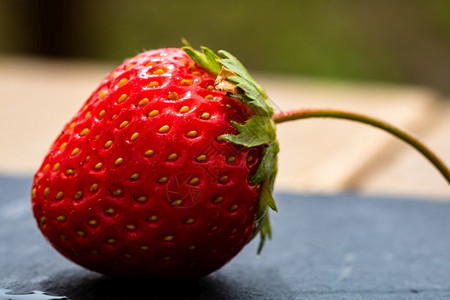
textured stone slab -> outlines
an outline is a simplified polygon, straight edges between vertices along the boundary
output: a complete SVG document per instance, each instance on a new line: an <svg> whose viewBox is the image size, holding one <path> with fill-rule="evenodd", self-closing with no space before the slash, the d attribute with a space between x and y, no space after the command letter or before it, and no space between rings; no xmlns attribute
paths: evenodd
<svg viewBox="0 0 450 300"><path fill-rule="evenodd" d="M40 235L31 214L28 196L31 179L27 178L17 179L0 177L0 299L50 299L41 292L74 300L97 299L119 300L126 299L442 299L450 297L450 242L448 236L450 225L450 203L339 195L335 196L276 194L280 214L273 217L273 241L267 244L260 258L256 257L257 240L251 243L225 267L209 276L197 281L173 281L151 282L111 279L85 270L67 261L50 247ZM15 298L6 294L21 294L22 298ZM34 295L24 295L35 290Z"/></svg>

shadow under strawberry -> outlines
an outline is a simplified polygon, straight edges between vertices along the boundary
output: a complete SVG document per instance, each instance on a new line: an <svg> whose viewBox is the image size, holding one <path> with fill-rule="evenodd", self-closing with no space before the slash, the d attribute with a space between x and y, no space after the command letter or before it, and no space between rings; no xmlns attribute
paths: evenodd
<svg viewBox="0 0 450 300"><path fill-rule="evenodd" d="M243 265L236 265L232 268L238 276L220 271L198 280L145 280L115 277L108 277L82 271L72 273L62 272L55 275L47 281L43 283L47 290L54 294L57 293L62 294L72 300L82 300L91 299L100 300L175 299L256 299L263 296L267 298L281 298L286 299L293 296L288 287L282 279L278 269L272 267L255 270L249 270L249 266ZM242 281L242 275L250 271L253 275Z"/></svg>

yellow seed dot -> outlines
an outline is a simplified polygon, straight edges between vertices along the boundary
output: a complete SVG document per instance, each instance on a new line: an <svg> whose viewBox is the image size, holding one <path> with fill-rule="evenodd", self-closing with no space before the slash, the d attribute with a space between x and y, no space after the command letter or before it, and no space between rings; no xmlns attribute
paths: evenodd
<svg viewBox="0 0 450 300"><path fill-rule="evenodd" d="M165 73L166 72L162 69L158 69L154 71L153 74L156 75L160 75Z"/></svg>
<svg viewBox="0 0 450 300"><path fill-rule="evenodd" d="M62 143L60 147L60 151L64 150L66 148L67 144L65 141L64 143Z"/></svg>
<svg viewBox="0 0 450 300"><path fill-rule="evenodd" d="M33 188L32 191L32 198L35 198L36 196L36 190L37 192L36 188Z"/></svg>
<svg viewBox="0 0 450 300"><path fill-rule="evenodd" d="M120 87L129 81L127 80L129 79L124 78L120 79L120 80L117 85L119 87Z"/></svg>
<svg viewBox="0 0 450 300"><path fill-rule="evenodd" d="M46 220L47 220L45 216L42 216L39 221L39 224L41 228L46 224Z"/></svg>
<svg viewBox="0 0 450 300"><path fill-rule="evenodd" d="M192 250L196 249L196 246L194 245L192 245L187 248L188 250Z"/></svg>
<svg viewBox="0 0 450 300"><path fill-rule="evenodd" d="M66 217L63 215L61 215L57 217L56 220L60 222L65 222L66 221Z"/></svg>
<svg viewBox="0 0 450 300"><path fill-rule="evenodd" d="M168 180L168 178L164 176L158 179L158 183L166 183Z"/></svg>
<svg viewBox="0 0 450 300"><path fill-rule="evenodd" d="M186 219L184 223L187 224L192 224L196 221L195 220L194 218L190 218Z"/></svg>
<svg viewBox="0 0 450 300"><path fill-rule="evenodd" d="M231 234L235 234L237 231L237 230L235 227L231 232Z"/></svg>
<svg viewBox="0 0 450 300"><path fill-rule="evenodd" d="M207 156L203 154L201 155L200 155L197 157L196 158L197 161L200 162L205 161L207 157L205 157Z"/></svg>
<svg viewBox="0 0 450 300"><path fill-rule="evenodd" d="M233 204L230 208L229 211L232 212L236 211L236 210L238 206L237 204Z"/></svg>
<svg viewBox="0 0 450 300"><path fill-rule="evenodd" d="M140 133L135 132L130 138L131 141L134 141L138 138L139 134Z"/></svg>
<svg viewBox="0 0 450 300"><path fill-rule="evenodd" d="M214 250L211 250L212 255L213 254L217 252L217 249L212 249Z"/></svg>
<svg viewBox="0 0 450 300"><path fill-rule="evenodd" d="M94 192L98 189L99 185L95 183L96 184L92 184L90 188L90 191L93 192Z"/></svg>
<svg viewBox="0 0 450 300"><path fill-rule="evenodd" d="M90 160L90 156L88 156L90 155L86 156L85 161L86 162L88 162Z"/></svg>
<svg viewBox="0 0 450 300"><path fill-rule="evenodd" d="M178 100L179 98L179 96L177 92L170 92L168 95L168 99L171 100Z"/></svg>
<svg viewBox="0 0 450 300"><path fill-rule="evenodd" d="M141 196L136 199L138 202L146 202L148 198L145 196Z"/></svg>
<svg viewBox="0 0 450 300"><path fill-rule="evenodd" d="M229 109L233 108L232 107L230 104L226 104L225 107Z"/></svg>
<svg viewBox="0 0 450 300"><path fill-rule="evenodd" d="M155 222L154 221L158 220L158 216L154 215L151 216L146 219L149 221Z"/></svg>
<svg viewBox="0 0 450 300"><path fill-rule="evenodd" d="M99 90L98 96L102 99L106 96L107 92L107 90L101 90L100 92Z"/></svg>
<svg viewBox="0 0 450 300"><path fill-rule="evenodd" d="M148 157L148 156L152 156L154 154L154 150L150 150L152 149L148 150L143 154Z"/></svg>
<svg viewBox="0 0 450 300"><path fill-rule="evenodd" d="M60 166L60 163L56 163L53 168L53 172L54 170L55 172L59 170Z"/></svg>
<svg viewBox="0 0 450 300"><path fill-rule="evenodd" d="M69 176L73 175L74 173L75 175L75 171L72 169L67 169L66 171L66 175Z"/></svg>
<svg viewBox="0 0 450 300"><path fill-rule="evenodd" d="M91 220L87 223L91 226L97 226L98 225L98 221L94 219Z"/></svg>
<svg viewBox="0 0 450 300"><path fill-rule="evenodd" d="M117 118L118 116L119 115L115 114L111 117L111 120L113 120Z"/></svg>
<svg viewBox="0 0 450 300"><path fill-rule="evenodd" d="M147 246L141 246L140 249L144 251L150 250L149 249L149 247Z"/></svg>
<svg viewBox="0 0 450 300"><path fill-rule="evenodd" d="M189 182L189 184L194 185L199 183L200 179L197 177L192 178Z"/></svg>
<svg viewBox="0 0 450 300"><path fill-rule="evenodd" d="M117 166L121 165L123 163L124 159L122 158L117 158L114 164Z"/></svg>
<svg viewBox="0 0 450 300"><path fill-rule="evenodd" d="M114 196L120 196L123 192L123 190L119 188L119 189L114 190L113 193Z"/></svg>
<svg viewBox="0 0 450 300"><path fill-rule="evenodd" d="M159 111L157 110L153 110L147 114L149 115L147 116L152 117L157 116L159 113Z"/></svg>
<svg viewBox="0 0 450 300"><path fill-rule="evenodd" d="M249 155L247 158L247 161L250 162L253 160L253 156Z"/></svg>
<svg viewBox="0 0 450 300"><path fill-rule="evenodd" d="M56 196L56 198L55 196L56 200L61 200L64 196L64 192L63 191L59 191Z"/></svg>
<svg viewBox="0 0 450 300"><path fill-rule="evenodd" d="M77 234L82 237L85 237L86 236L85 232L84 232L80 230L76 232L78 233Z"/></svg>
<svg viewBox="0 0 450 300"><path fill-rule="evenodd" d="M209 231L212 232L217 231L218 227L219 226L214 226L210 228Z"/></svg>
<svg viewBox="0 0 450 300"><path fill-rule="evenodd" d="M119 125L119 129L120 127L121 129L125 127L129 124L129 121L124 121Z"/></svg>
<svg viewBox="0 0 450 300"><path fill-rule="evenodd" d="M72 157L73 156L77 155L80 151L80 149L78 148L77 148L73 149L73 151L71 153Z"/></svg>
<svg viewBox="0 0 450 300"><path fill-rule="evenodd" d="M234 156L230 156L229 158L228 156L227 162L230 163L234 162L236 158Z"/></svg>
<svg viewBox="0 0 450 300"><path fill-rule="evenodd" d="M104 148L108 148L112 146L113 142L112 140L108 140L104 145Z"/></svg>
<svg viewBox="0 0 450 300"><path fill-rule="evenodd" d="M78 200L82 198L83 192L81 191L77 191L74 197L74 199Z"/></svg>
<svg viewBox="0 0 450 300"><path fill-rule="evenodd" d="M128 95L127 94L123 94L119 97L118 102L119 104L125 102L128 97Z"/></svg>
<svg viewBox="0 0 450 300"><path fill-rule="evenodd" d="M214 86L213 85L209 85L205 88L210 91L214 90Z"/></svg>
<svg viewBox="0 0 450 300"><path fill-rule="evenodd" d="M170 127L167 125L162 126L159 130L159 133L165 133L169 131Z"/></svg>
<svg viewBox="0 0 450 300"><path fill-rule="evenodd" d="M155 61L151 61L147 63L146 62L146 66L151 66L156 64L156 62Z"/></svg>
<svg viewBox="0 0 450 300"><path fill-rule="evenodd" d="M67 236L63 235L65 234L60 234L60 238L63 240L67 240Z"/></svg>
<svg viewBox="0 0 450 300"><path fill-rule="evenodd" d="M183 200L181 199L180 199L170 202L173 204L171 205L177 206L181 205L183 202Z"/></svg>
<svg viewBox="0 0 450 300"><path fill-rule="evenodd" d="M202 76L202 73L198 71L194 71L190 74L197 76Z"/></svg>
<svg viewBox="0 0 450 300"><path fill-rule="evenodd" d="M98 119L102 119L104 116L106 112L105 110L101 110L98 115Z"/></svg>
<svg viewBox="0 0 450 300"><path fill-rule="evenodd" d="M226 183L228 181L229 177L225 175L223 177L222 175L219 179L219 182L222 183Z"/></svg>
<svg viewBox="0 0 450 300"><path fill-rule="evenodd" d="M98 163L93 167L97 170L99 170L103 167L103 163L99 162L100 163Z"/></svg>
<svg viewBox="0 0 450 300"><path fill-rule="evenodd" d="M204 113L200 116L200 118L205 119L209 119L210 118L210 114L206 112Z"/></svg>
<svg viewBox="0 0 450 300"><path fill-rule="evenodd" d="M196 137L198 133L196 130L191 130L193 131L189 131L186 135L189 137Z"/></svg>
<svg viewBox="0 0 450 300"><path fill-rule="evenodd" d="M125 69L126 70L128 70L134 66L134 64L130 64L126 66Z"/></svg>
<svg viewBox="0 0 450 300"><path fill-rule="evenodd" d="M164 241L173 241L174 239L175 238L171 235L168 235L164 237Z"/></svg>
<svg viewBox="0 0 450 300"><path fill-rule="evenodd" d="M84 117L86 119L87 119L93 114L91 113L93 112L90 111L86 112L86 113Z"/></svg>
<svg viewBox="0 0 450 300"><path fill-rule="evenodd" d="M130 176L130 180L135 180L139 179L140 175L139 173L135 173Z"/></svg>
<svg viewBox="0 0 450 300"><path fill-rule="evenodd" d="M48 187L47 186L44 190L44 194L43 192L45 198L46 197L47 197L50 192L50 188Z"/></svg>
<svg viewBox="0 0 450 300"><path fill-rule="evenodd" d="M117 241L113 238L109 238L109 240L108 238L106 242L109 244L115 244L116 242Z"/></svg>
<svg viewBox="0 0 450 300"><path fill-rule="evenodd" d="M186 79L182 79L180 82L180 84L185 86L190 85L192 85L192 80Z"/></svg>
<svg viewBox="0 0 450 300"><path fill-rule="evenodd" d="M149 83L148 86L149 87L154 87L159 86L159 82L155 81L153 81Z"/></svg>
<svg viewBox="0 0 450 300"><path fill-rule="evenodd" d="M179 110L180 113L184 113L188 112L190 108L188 107L190 106L182 106Z"/></svg>
<svg viewBox="0 0 450 300"><path fill-rule="evenodd" d="M214 96L210 94L206 96L205 95L205 99L209 100L213 100L214 98Z"/></svg>
<svg viewBox="0 0 450 300"><path fill-rule="evenodd" d="M224 198L222 197L224 196L219 196L213 199L213 201L214 203L218 203L222 202Z"/></svg>
<svg viewBox="0 0 450 300"><path fill-rule="evenodd" d="M177 153L173 153L169 155L167 159L167 160L172 161L178 158L178 154Z"/></svg>
<svg viewBox="0 0 450 300"><path fill-rule="evenodd" d="M166 261L171 260L171 257L169 256L164 256L163 259L164 260Z"/></svg>
<svg viewBox="0 0 450 300"><path fill-rule="evenodd" d="M76 125L76 122L74 122L69 125L69 129L73 129Z"/></svg>
<svg viewBox="0 0 450 300"><path fill-rule="evenodd" d="M124 227L126 227L126 229L131 230L135 230L136 228L137 227L133 224L128 224Z"/></svg>
<svg viewBox="0 0 450 300"><path fill-rule="evenodd" d="M93 249L94 250L90 250L90 253L95 255L98 254L98 251Z"/></svg>
<svg viewBox="0 0 450 300"><path fill-rule="evenodd" d="M115 212L116 211L112 208L108 208L104 210L104 213L107 215L113 215Z"/></svg>
<svg viewBox="0 0 450 300"><path fill-rule="evenodd" d="M49 164L47 163L44 167L42 171L45 172L49 169Z"/></svg>
<svg viewBox="0 0 450 300"><path fill-rule="evenodd" d="M140 106L141 106L145 105L149 103L149 99L148 98L144 98L137 104Z"/></svg>

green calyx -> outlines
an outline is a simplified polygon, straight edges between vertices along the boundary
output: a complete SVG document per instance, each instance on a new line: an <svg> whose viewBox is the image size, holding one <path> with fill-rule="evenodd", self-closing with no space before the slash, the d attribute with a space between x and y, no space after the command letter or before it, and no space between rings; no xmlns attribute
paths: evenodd
<svg viewBox="0 0 450 300"><path fill-rule="evenodd" d="M261 191L259 201L259 209L257 214L255 236L259 234L261 239L258 249L258 254L260 253L267 238L271 239L271 230L268 209L277 210L272 194L277 168L277 154L279 150L278 143L276 139L275 124L272 119L274 112L266 94L263 89L250 75L244 66L232 55L226 51L222 50L218 51L218 55L208 48L201 47L202 51L195 50L190 47L188 43L184 41L186 46L182 48L186 53L196 64L210 73L216 76L216 88L226 92L228 97L236 98L248 108L251 113L251 117L243 124L232 121L232 125L236 128L239 133L235 135L229 134L222 135L222 138L234 144L249 147L264 146L262 159L258 169L254 175L248 181L252 184L261 184Z"/></svg>

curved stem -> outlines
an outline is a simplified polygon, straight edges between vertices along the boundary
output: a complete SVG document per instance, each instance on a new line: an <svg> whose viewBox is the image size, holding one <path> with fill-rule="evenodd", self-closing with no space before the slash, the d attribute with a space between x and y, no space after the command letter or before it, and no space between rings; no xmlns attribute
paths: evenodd
<svg viewBox="0 0 450 300"><path fill-rule="evenodd" d="M388 132L410 145L426 157L429 162L433 164L443 176L450 186L450 170L438 156L426 146L416 138L402 130L386 122L372 117L357 113L331 109L299 109L285 112L274 113L273 119L275 123L280 123L288 121L310 118L318 118L322 117L335 118L355 121L373 126Z"/></svg>

